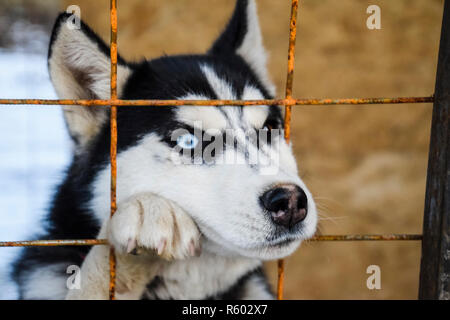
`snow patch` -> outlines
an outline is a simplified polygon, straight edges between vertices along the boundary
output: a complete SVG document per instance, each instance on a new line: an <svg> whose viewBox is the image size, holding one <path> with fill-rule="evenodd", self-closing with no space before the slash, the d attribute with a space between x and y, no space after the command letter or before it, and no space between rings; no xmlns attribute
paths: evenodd
<svg viewBox="0 0 450 320"><path fill-rule="evenodd" d="M41 221L47 209L52 195L57 185L61 180L65 168L68 164L71 156L70 143L63 120L61 108L57 106L2 106L0 108L0 241L17 240L27 240L41 230ZM0 51L0 98L24 98L57 99L48 75L46 54ZM9 281L8 276L11 262L21 250L17 248L0 248L0 299L13 299L18 296L14 284Z"/></svg>

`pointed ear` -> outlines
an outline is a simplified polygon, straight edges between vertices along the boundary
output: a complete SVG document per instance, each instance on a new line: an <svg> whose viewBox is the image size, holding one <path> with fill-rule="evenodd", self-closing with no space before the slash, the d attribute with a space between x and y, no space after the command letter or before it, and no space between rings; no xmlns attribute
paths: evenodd
<svg viewBox="0 0 450 320"><path fill-rule="evenodd" d="M237 0L233 15L225 30L215 42L209 52L210 54L219 55L225 55L236 54L242 57L253 70L272 95L275 95L275 88L268 75L267 66L267 54L263 44L255 0Z"/></svg>
<svg viewBox="0 0 450 320"><path fill-rule="evenodd" d="M110 99L110 62L109 47L82 21L77 29L72 22L73 18L72 14L62 13L57 19L54 26L50 42L48 58L48 66L51 79L56 92L60 99ZM107 118L107 107L94 107L66 106L64 110L64 116L71 136L77 148L82 148L96 135ZM120 96L131 71L124 60L118 57L118 95Z"/></svg>

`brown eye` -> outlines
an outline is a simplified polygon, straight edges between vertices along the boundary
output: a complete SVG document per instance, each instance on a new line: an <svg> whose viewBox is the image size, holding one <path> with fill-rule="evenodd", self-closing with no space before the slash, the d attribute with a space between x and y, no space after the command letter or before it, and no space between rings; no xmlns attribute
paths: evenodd
<svg viewBox="0 0 450 320"><path fill-rule="evenodd" d="M274 129L273 125L265 123L267 124L264 125L264 129L266 129L270 131Z"/></svg>

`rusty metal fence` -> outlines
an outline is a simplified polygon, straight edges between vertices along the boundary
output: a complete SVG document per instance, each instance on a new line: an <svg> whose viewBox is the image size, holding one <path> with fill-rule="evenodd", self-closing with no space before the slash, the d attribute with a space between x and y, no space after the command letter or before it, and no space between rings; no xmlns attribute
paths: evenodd
<svg viewBox="0 0 450 320"><path fill-rule="evenodd" d="M423 234L349 235L327 235L315 236L308 241L422 241L422 252L419 295L420 299L450 299L450 217L449 159L448 151L449 141L450 75L450 0L445 0L442 27L435 95L424 97L322 99L294 99L293 94L293 85L298 12L299 0L292 0L290 23L287 78L284 99L257 100L118 100L117 89L117 62L118 58L117 43L117 0L110 0L110 20L111 32L110 43L111 75L110 80L111 98L107 100L73 100L17 99L0 99L0 105L61 105L96 106L110 106L111 141L110 152L111 174L110 192L111 198L111 217L116 210L117 144L117 107L148 106L160 107L169 106L249 106L263 105L274 106L281 105L285 107L284 131L286 141L290 142L292 106L311 105L354 105L420 103L434 103L425 203ZM72 240L45 240L0 242L0 247L45 246L81 246L108 245L107 239L76 239ZM109 296L111 300L115 300L116 260L114 250L111 246L109 259L110 275ZM283 300L284 272L284 259L279 259L278 265L277 299Z"/></svg>

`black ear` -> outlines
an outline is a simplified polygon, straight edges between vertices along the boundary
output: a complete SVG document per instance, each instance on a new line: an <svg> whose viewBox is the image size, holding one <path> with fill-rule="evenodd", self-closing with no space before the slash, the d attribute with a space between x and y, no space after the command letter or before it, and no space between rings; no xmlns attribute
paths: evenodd
<svg viewBox="0 0 450 320"><path fill-rule="evenodd" d="M270 92L273 96L275 90L273 85L268 76L267 67L267 54L263 44L255 0L237 0L233 15L227 26L223 32L215 42L209 51L210 54L217 55L227 55L236 54L240 56L247 62Z"/></svg>
<svg viewBox="0 0 450 320"><path fill-rule="evenodd" d="M110 59L109 48L102 39L93 32L84 22L80 21L79 28L72 23L73 15L63 12L56 20L49 45L48 66L51 79L57 94L61 99L110 99ZM97 107L66 106L64 110L65 119L70 133L77 147L84 147L99 130L102 124L107 118L107 108ZM119 57L118 70L118 94L120 95L129 76L130 70L123 59Z"/></svg>
<svg viewBox="0 0 450 320"><path fill-rule="evenodd" d="M242 46L245 37L248 31L248 14L249 0L237 0L235 8L232 17L229 22L226 28L215 42L211 48L210 52L214 54L233 54ZM257 27L259 28L259 24Z"/></svg>

